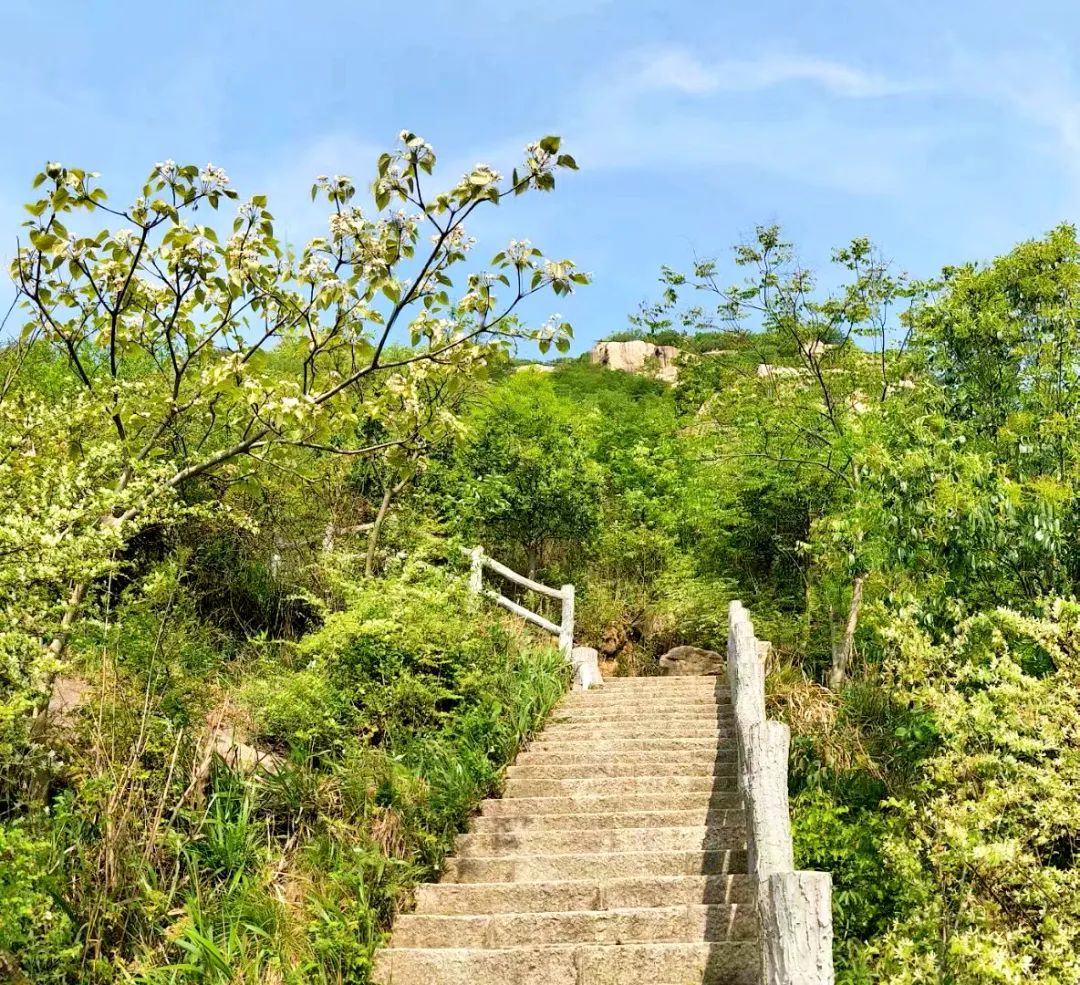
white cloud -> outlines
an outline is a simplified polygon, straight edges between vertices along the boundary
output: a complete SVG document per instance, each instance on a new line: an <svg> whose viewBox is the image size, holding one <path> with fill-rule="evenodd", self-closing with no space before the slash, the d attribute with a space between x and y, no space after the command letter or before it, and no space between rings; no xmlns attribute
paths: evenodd
<svg viewBox="0 0 1080 985"><path fill-rule="evenodd" d="M1062 165L1080 182L1080 86L1067 57L1061 52L1043 49L1039 51L1018 51L991 57L979 57L960 51L955 53L951 63L949 87L956 92L994 104L1045 133L1050 139L1042 147L1059 157Z"/></svg>
<svg viewBox="0 0 1080 985"><path fill-rule="evenodd" d="M901 124L857 110L851 103L924 89L922 83L891 80L849 65L812 56L767 53L751 58L706 60L684 47L665 47L635 52L622 58L586 84L579 106L580 119L568 134L568 144L586 170L598 168L642 168L668 174L673 181L688 168L727 166L765 171L807 185L841 190L860 195L897 194L912 170L922 166L933 140L932 128L925 123ZM797 99L784 104L781 112L748 116L743 103L755 94L783 85L795 86Z"/></svg>
<svg viewBox="0 0 1080 985"><path fill-rule="evenodd" d="M809 56L774 53L766 53L751 59L704 61L686 47L667 47L641 52L632 57L617 74L614 85L625 90L646 91L672 90L693 95L704 95L722 92L753 92L789 83L807 83L834 95L857 99L874 98L911 92L920 86L909 82L898 82L847 64Z"/></svg>

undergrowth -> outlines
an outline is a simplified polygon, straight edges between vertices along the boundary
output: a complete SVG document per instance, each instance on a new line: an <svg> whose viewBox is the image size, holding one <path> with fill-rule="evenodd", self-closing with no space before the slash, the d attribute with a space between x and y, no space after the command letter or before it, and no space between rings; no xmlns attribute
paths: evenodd
<svg viewBox="0 0 1080 985"><path fill-rule="evenodd" d="M367 982L375 948L416 882L436 877L441 861L478 802L498 789L503 769L525 738L537 729L566 686L565 667L555 650L537 647L477 603L447 572L418 562L390 579L339 585L346 604L297 643L236 643L199 620L182 565L171 562L125 594L114 611L87 630L77 642L86 700L48 738L48 770L29 772L0 820L0 979L24 983L335 983ZM264 757L262 769L235 767L210 752L205 741L208 724L230 729Z"/></svg>

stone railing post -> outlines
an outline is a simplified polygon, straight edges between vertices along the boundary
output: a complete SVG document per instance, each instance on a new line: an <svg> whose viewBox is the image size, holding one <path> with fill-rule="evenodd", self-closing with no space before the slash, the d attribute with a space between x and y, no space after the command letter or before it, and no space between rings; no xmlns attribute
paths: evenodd
<svg viewBox="0 0 1080 985"><path fill-rule="evenodd" d="M480 594L482 590L483 578L483 547L477 546L469 550L470 563L469 586L470 591L476 594Z"/></svg>
<svg viewBox="0 0 1080 985"><path fill-rule="evenodd" d="M788 801L788 760L790 732L786 725L772 721L760 721L749 726L746 756L746 792L749 834L748 841L751 871L761 883L775 873L790 872L795 868Z"/></svg>
<svg viewBox="0 0 1080 985"><path fill-rule="evenodd" d="M575 615L575 588L573 584L566 584L561 587L562 607L558 645L566 660L570 662L573 649L573 642Z"/></svg>
<svg viewBox="0 0 1080 985"><path fill-rule="evenodd" d="M736 740L739 764L738 775L740 789L745 793L747 755L746 751L751 725L765 721L764 670L758 656L752 625L745 610L740 602L732 602L729 615L728 676L736 728Z"/></svg>
<svg viewBox="0 0 1080 985"><path fill-rule="evenodd" d="M752 622L740 602L732 602L729 611L728 671L734 715L738 761L737 775L747 812L748 869L757 883L757 907L762 943L762 985L833 985L831 894L831 876L827 873L795 871L787 788L790 732L786 725L766 719L764 685L769 646L755 639Z"/></svg>
<svg viewBox="0 0 1080 985"><path fill-rule="evenodd" d="M758 906L761 922L764 957L765 985L834 985L832 946L831 877L829 873L805 871L789 871L771 875L759 889Z"/></svg>

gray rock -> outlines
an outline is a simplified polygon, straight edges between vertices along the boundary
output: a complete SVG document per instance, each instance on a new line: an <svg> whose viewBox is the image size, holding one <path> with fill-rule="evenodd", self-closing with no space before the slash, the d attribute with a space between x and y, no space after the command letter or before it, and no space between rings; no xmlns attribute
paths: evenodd
<svg viewBox="0 0 1080 985"><path fill-rule="evenodd" d="M659 663L663 676L718 675L723 669L723 657L718 652L697 647L684 645L672 648L660 658Z"/></svg>

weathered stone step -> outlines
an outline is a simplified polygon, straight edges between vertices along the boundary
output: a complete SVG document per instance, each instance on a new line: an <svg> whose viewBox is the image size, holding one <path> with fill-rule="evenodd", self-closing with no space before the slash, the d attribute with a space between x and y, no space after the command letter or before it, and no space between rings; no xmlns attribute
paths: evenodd
<svg viewBox="0 0 1080 985"><path fill-rule="evenodd" d="M715 723L671 722L642 723L635 722L619 723L557 723L547 726L543 733L545 738L554 741L578 738L588 740L610 738L703 738L718 741L733 738L733 728Z"/></svg>
<svg viewBox="0 0 1080 985"><path fill-rule="evenodd" d="M733 742L718 749L707 746L677 750L634 749L604 752L598 755L576 747L571 750L540 750L535 747L518 755L515 766L546 766L580 764L584 766L609 763L634 764L641 766L679 764L703 764L725 769L736 762L736 751ZM643 768L641 772L658 772Z"/></svg>
<svg viewBox="0 0 1080 985"><path fill-rule="evenodd" d="M719 829L733 829L741 833L745 832L746 814L742 809L712 810L702 807L697 809L637 811L603 814L582 813L511 816L480 816L473 819L471 829L473 833L530 831L534 830L553 831L577 831L607 828L666 827L705 827Z"/></svg>
<svg viewBox="0 0 1080 985"><path fill-rule="evenodd" d="M644 775L689 776L735 776L735 763L730 761L719 764L713 761L684 762L678 759L670 759L666 762L651 762L643 763L618 759L614 761L525 764L509 767L506 772L508 779L561 779L607 777L632 777Z"/></svg>
<svg viewBox="0 0 1080 985"><path fill-rule="evenodd" d="M657 698L648 696L617 694L579 694L558 703L555 709L555 713L574 712L595 709L607 711L632 711L653 712L657 711ZM698 695L691 693L685 696L661 697L667 707L686 711L703 710L717 710L730 713L733 709L729 701L721 701L710 695Z"/></svg>
<svg viewBox="0 0 1080 985"><path fill-rule="evenodd" d="M596 710L612 712L621 711L634 711L657 712L659 701L672 712L717 711L731 713L733 709L729 701L720 700L709 694L698 694L691 692L685 695L627 694L596 695L579 693L573 697L559 702L552 711L556 713Z"/></svg>
<svg viewBox="0 0 1080 985"><path fill-rule="evenodd" d="M702 985L754 985L758 979L758 945L754 942L731 942L609 945L580 944L499 949L391 948L380 953L374 979L380 985L527 985L642 985L646 983L698 983Z"/></svg>
<svg viewBox="0 0 1080 985"><path fill-rule="evenodd" d="M744 940L756 939L758 931L753 908L731 904L555 912L473 915L412 914L399 917L395 924L391 946L403 948L433 947L503 948L534 945L586 943L611 944Z"/></svg>
<svg viewBox="0 0 1080 985"><path fill-rule="evenodd" d="M739 809L743 807L741 795L736 790L721 790L705 794L699 791L677 793L669 792L624 793L618 792L613 794L518 797L485 800L480 807L484 816L533 816L580 813L589 814L621 813L640 810Z"/></svg>
<svg viewBox="0 0 1080 985"><path fill-rule="evenodd" d="M731 752L735 749L733 738L725 737L719 740L712 736L704 738L674 738L658 737L644 738L609 736L598 739L594 737L553 739L542 734L529 745L529 752L571 752L602 757L635 751L670 752L675 756L691 750L706 750L714 752Z"/></svg>
<svg viewBox="0 0 1080 985"><path fill-rule="evenodd" d="M485 857L477 856L449 858L443 865L443 882L486 882L547 881L565 879L606 879L635 876L655 876L745 873L747 863L745 850L728 849L713 851L696 850L616 853L607 852Z"/></svg>
<svg viewBox="0 0 1080 985"><path fill-rule="evenodd" d="M608 880L574 880L541 882L477 884L448 883L426 884L416 888L416 912L448 915L461 914L522 913L680 906L707 904L754 903L753 881L747 874L615 878Z"/></svg>
<svg viewBox="0 0 1080 985"><path fill-rule="evenodd" d="M554 713L548 723L548 727L567 724L606 726L629 724L638 724L654 726L669 724L696 727L732 726L735 718L731 714L714 710L708 710L666 714L655 711L609 711L592 709L587 710Z"/></svg>
<svg viewBox="0 0 1080 985"><path fill-rule="evenodd" d="M620 794L708 793L716 791L734 791L736 786L735 776L638 776L631 777L596 777L592 778L543 780L539 779L511 779L506 781L504 788L504 798L519 798L593 796Z"/></svg>
<svg viewBox="0 0 1080 985"><path fill-rule="evenodd" d="M730 694L726 677L689 675L670 677L614 677L605 679L603 688L583 692L588 694L637 691L641 692L658 690L666 692L687 690L714 693L727 699Z"/></svg>
<svg viewBox="0 0 1080 985"><path fill-rule="evenodd" d="M456 844L458 857L493 857L507 855L525 855L580 854L584 849L591 853L608 852L614 853L672 851L713 851L745 848L745 829L732 828L677 827L605 828L577 830L530 830L514 832L476 832L458 836Z"/></svg>

